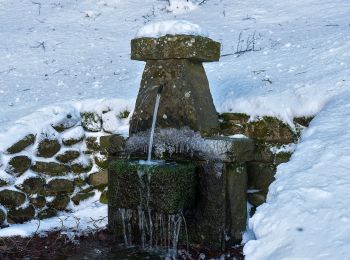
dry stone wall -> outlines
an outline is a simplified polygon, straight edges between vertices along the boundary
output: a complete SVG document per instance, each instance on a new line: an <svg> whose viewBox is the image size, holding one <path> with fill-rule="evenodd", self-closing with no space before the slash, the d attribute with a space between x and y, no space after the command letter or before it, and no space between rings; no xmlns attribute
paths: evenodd
<svg viewBox="0 0 350 260"><path fill-rule="evenodd" d="M108 164L107 153L111 141L122 145L124 141L123 137L111 134L108 120L104 120L104 114L100 115L95 112L85 112L78 115L68 114L60 120L47 126L38 133L32 133L15 142L0 155L0 226L15 223L22 223L35 218L44 219L57 215L61 211L70 211L77 205L89 199L93 202L97 200L104 204L108 204L107 191L108 176L107 171ZM128 110L118 115L120 120L127 120Z"/></svg>

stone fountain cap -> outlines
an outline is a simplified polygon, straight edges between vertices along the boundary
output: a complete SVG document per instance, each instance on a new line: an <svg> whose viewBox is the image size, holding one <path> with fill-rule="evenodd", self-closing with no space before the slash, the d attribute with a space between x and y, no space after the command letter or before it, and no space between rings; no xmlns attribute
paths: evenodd
<svg viewBox="0 0 350 260"><path fill-rule="evenodd" d="M143 61L152 60L181 59L188 59L203 62L211 62L218 61L220 57L220 43L206 37L190 35L166 35L158 38L146 37L138 38L131 40L131 59Z"/></svg>

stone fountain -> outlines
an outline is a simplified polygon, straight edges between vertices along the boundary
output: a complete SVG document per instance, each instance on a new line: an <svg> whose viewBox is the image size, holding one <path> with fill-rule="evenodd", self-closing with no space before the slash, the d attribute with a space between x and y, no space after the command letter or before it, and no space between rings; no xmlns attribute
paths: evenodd
<svg viewBox="0 0 350 260"><path fill-rule="evenodd" d="M246 162L252 160L254 148L254 142L247 138L236 138L222 137L218 135L219 119L213 103L208 81L202 63L218 61L220 56L220 44L206 37L186 35L168 35L158 38L139 38L131 40L131 58L135 60L146 61L134 112L130 124L130 136L124 145L115 146L110 158L109 175L109 228L128 245L138 244L143 248L164 248L175 251L178 244L196 244L213 249L224 249L240 242L242 238L242 233L246 228L246 197L247 183ZM154 159L153 163L142 161L148 157L148 149ZM154 136L151 132L152 120L154 128Z"/></svg>

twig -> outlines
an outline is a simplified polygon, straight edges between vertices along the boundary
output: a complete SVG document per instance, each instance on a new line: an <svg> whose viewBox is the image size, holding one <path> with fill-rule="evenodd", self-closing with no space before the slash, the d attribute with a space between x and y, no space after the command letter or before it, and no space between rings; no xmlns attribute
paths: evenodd
<svg viewBox="0 0 350 260"><path fill-rule="evenodd" d="M39 44L35 46L31 46L31 48L38 48L42 47L42 48L45 52L46 48L44 40L43 42L36 42Z"/></svg>
<svg viewBox="0 0 350 260"><path fill-rule="evenodd" d="M32 1L33 4L38 5L38 13L40 16L41 12L41 7L42 7L41 3Z"/></svg>

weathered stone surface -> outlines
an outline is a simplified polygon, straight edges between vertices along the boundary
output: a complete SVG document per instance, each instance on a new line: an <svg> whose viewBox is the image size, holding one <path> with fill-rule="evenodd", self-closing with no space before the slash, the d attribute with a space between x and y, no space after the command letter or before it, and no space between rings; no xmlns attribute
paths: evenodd
<svg viewBox="0 0 350 260"><path fill-rule="evenodd" d="M30 198L30 203L34 205L35 207L41 209L39 208L43 208L46 204L46 200L44 196L38 196L34 198Z"/></svg>
<svg viewBox="0 0 350 260"><path fill-rule="evenodd" d="M27 207L23 208L13 208L9 210L7 216L7 220L10 224L17 223L23 223L28 221L34 218L35 214L35 209L32 204Z"/></svg>
<svg viewBox="0 0 350 260"><path fill-rule="evenodd" d="M83 178L77 177L79 178L75 178L74 181L74 186L79 187L83 186L88 182Z"/></svg>
<svg viewBox="0 0 350 260"><path fill-rule="evenodd" d="M104 204L108 204L108 190L106 190L102 192L100 197L99 201Z"/></svg>
<svg viewBox="0 0 350 260"><path fill-rule="evenodd" d="M303 117L298 117L293 119L293 123L296 124L298 124L304 127L309 127L310 122L311 122L314 117L315 116L307 116Z"/></svg>
<svg viewBox="0 0 350 260"><path fill-rule="evenodd" d="M0 208L0 226L3 225L3 224L6 219L6 213L4 212L5 211Z"/></svg>
<svg viewBox="0 0 350 260"><path fill-rule="evenodd" d="M66 165L54 162L45 162L37 161L32 165L31 169L36 172L39 173L46 174L52 176L59 176L67 174L70 170L70 167Z"/></svg>
<svg viewBox="0 0 350 260"><path fill-rule="evenodd" d="M35 140L35 135L31 134L29 134L22 139L18 141L6 150L8 154L9 153L12 154L21 152L22 151L29 146L33 144L34 144Z"/></svg>
<svg viewBox="0 0 350 260"><path fill-rule="evenodd" d="M185 35L168 35L157 38L139 38L131 40L131 59L145 61L152 60L175 59L189 59L202 62L218 61L220 57L220 43L214 41L209 38L201 36Z"/></svg>
<svg viewBox="0 0 350 260"><path fill-rule="evenodd" d="M100 139L100 150L102 154L115 154L119 153L123 151L125 147L125 139L123 136L117 135L113 135L101 136Z"/></svg>
<svg viewBox="0 0 350 260"><path fill-rule="evenodd" d="M48 158L53 156L60 150L61 146L58 140L54 139L50 139L44 138L46 139L41 140L39 144L38 145L37 152L37 156L42 157Z"/></svg>
<svg viewBox="0 0 350 260"><path fill-rule="evenodd" d="M88 192L86 193L78 193L74 196L71 199L75 205L79 205L81 201L82 201L94 196L95 194L95 192Z"/></svg>
<svg viewBox="0 0 350 260"><path fill-rule="evenodd" d="M285 144L292 143L297 141L297 134L287 125L280 120L276 118L267 116L254 121L249 121L249 116L244 114L236 113L225 113L220 115L221 121L220 126L222 134L226 135L243 134L250 138L265 142Z"/></svg>
<svg viewBox="0 0 350 260"><path fill-rule="evenodd" d="M61 211L66 209L67 206L70 200L69 196L68 195L60 194L61 195L57 195L53 201L49 203L48 207L57 210Z"/></svg>
<svg viewBox="0 0 350 260"><path fill-rule="evenodd" d="M67 163L72 161L76 159L80 156L80 152L77 150L67 150L62 153L57 155L56 158L59 161L63 163Z"/></svg>
<svg viewBox="0 0 350 260"><path fill-rule="evenodd" d="M6 172L15 176L19 176L29 169L31 165L32 161L31 160L28 156L21 155L19 156L15 156L10 159L8 163L8 165L6 169Z"/></svg>
<svg viewBox="0 0 350 260"><path fill-rule="evenodd" d="M100 146L97 138L98 137L90 136L86 138L85 141L87 149L88 149L92 151L98 151L100 150Z"/></svg>
<svg viewBox="0 0 350 260"><path fill-rule="evenodd" d="M72 172L78 174L86 172L89 172L92 168L93 165L91 161L90 161L85 163L79 162L72 163L70 167Z"/></svg>
<svg viewBox="0 0 350 260"><path fill-rule="evenodd" d="M90 174L88 179L88 183L93 186L96 187L100 187L107 186L108 182L108 172L104 170L105 171L102 171Z"/></svg>
<svg viewBox="0 0 350 260"><path fill-rule="evenodd" d="M48 208L38 213L38 217L40 220L49 218L53 217L57 215L57 210L56 210L52 208Z"/></svg>
<svg viewBox="0 0 350 260"><path fill-rule="evenodd" d="M282 163L288 162L290 159L292 155L292 153L290 152L280 152L275 155L275 160L274 162L277 166L278 165Z"/></svg>
<svg viewBox="0 0 350 260"><path fill-rule="evenodd" d="M79 114L74 111L70 111L72 112L69 112L61 118L52 124L50 125L58 132L62 132L66 130L75 126L80 120L81 119Z"/></svg>
<svg viewBox="0 0 350 260"><path fill-rule="evenodd" d="M100 168L103 169L107 169L109 164L109 163L108 159L106 155L102 155L98 154L94 157L95 164Z"/></svg>
<svg viewBox="0 0 350 260"><path fill-rule="evenodd" d="M270 185L274 180L274 176L276 172L276 168L275 164L264 163L254 162L248 162L247 164L248 180L248 186L250 189L254 189L262 191L267 192Z"/></svg>
<svg viewBox="0 0 350 260"><path fill-rule="evenodd" d="M208 80L203 67L201 63L191 61L184 59L171 59L167 60L151 60L147 61L144 71L136 103L135 109L130 122L130 136L141 131L145 131L151 128L154 106L158 89L153 86L163 86L157 118L157 128L181 128L186 126L205 135L209 135L218 132L219 125L218 116L213 103L212 97L210 93Z"/></svg>
<svg viewBox="0 0 350 260"><path fill-rule="evenodd" d="M85 133L84 129L80 126L78 126L71 129L70 129L62 134L62 143L67 146L71 146L80 142L85 138Z"/></svg>
<svg viewBox="0 0 350 260"><path fill-rule="evenodd" d="M33 177L26 179L22 184L22 189L25 193L30 194L35 194L40 193L43 191L45 183L45 179L38 177Z"/></svg>
<svg viewBox="0 0 350 260"><path fill-rule="evenodd" d="M114 161L109 168L109 179L108 190L109 204L114 207L136 209L139 205L143 208L149 207L159 212L170 214L174 214L185 208L189 207L194 204L196 184L196 174L193 164L160 165L156 166L138 165L128 161ZM150 187L150 191L148 203L146 203L147 192L146 187ZM140 178L137 171L145 173ZM149 180L148 174L153 175Z"/></svg>
<svg viewBox="0 0 350 260"><path fill-rule="evenodd" d="M257 192L253 193L248 193L248 202L252 204L253 206L257 207L266 202L266 196L267 196L266 192Z"/></svg>
<svg viewBox="0 0 350 260"><path fill-rule="evenodd" d="M24 193L12 190L5 189L5 190L0 191L0 204L10 208L17 207L24 203L26 198L26 196Z"/></svg>
<svg viewBox="0 0 350 260"><path fill-rule="evenodd" d="M72 193L74 190L74 186L72 181L65 179L53 179L46 185L45 190L47 195L54 195Z"/></svg>
<svg viewBox="0 0 350 260"><path fill-rule="evenodd" d="M102 123L101 118L97 113L93 112L83 112L85 113L81 113L82 122L82 126L86 131L95 132L101 131L102 127Z"/></svg>

